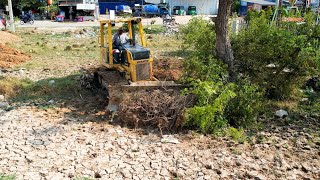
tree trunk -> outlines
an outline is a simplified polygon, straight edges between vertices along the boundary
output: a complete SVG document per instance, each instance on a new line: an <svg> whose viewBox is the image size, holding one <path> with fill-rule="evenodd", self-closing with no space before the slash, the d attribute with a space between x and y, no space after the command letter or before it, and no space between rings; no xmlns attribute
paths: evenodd
<svg viewBox="0 0 320 180"><path fill-rule="evenodd" d="M223 62L228 65L229 81L234 81L235 79L235 74L234 59L233 52L231 46L231 44L228 37L228 27L229 29L228 22L228 18L230 14L232 5L233 4L233 0L219 0L219 6L218 13L215 24L216 24L216 47L217 57Z"/></svg>
<svg viewBox="0 0 320 180"><path fill-rule="evenodd" d="M282 20L282 4L283 4L282 0L279 0L278 13L278 17L277 22L279 26Z"/></svg>

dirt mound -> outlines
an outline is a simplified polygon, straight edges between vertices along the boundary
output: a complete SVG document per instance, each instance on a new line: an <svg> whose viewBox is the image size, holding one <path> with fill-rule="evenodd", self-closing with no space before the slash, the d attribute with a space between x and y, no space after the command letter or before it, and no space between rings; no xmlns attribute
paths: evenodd
<svg viewBox="0 0 320 180"><path fill-rule="evenodd" d="M178 59L171 59L167 58L169 59L159 59L154 61L154 76L159 79L161 80L165 80L169 81L171 80L175 81L179 80L182 74L182 61Z"/></svg>
<svg viewBox="0 0 320 180"><path fill-rule="evenodd" d="M1 36L0 40L0 44L10 43L12 42L16 42L20 40L21 40L20 37L17 36L8 32L4 31L0 31L0 38Z"/></svg>
<svg viewBox="0 0 320 180"><path fill-rule="evenodd" d="M30 59L30 56L24 54L17 50L4 45L0 43L0 68L9 68L13 66L14 65L22 63Z"/></svg>

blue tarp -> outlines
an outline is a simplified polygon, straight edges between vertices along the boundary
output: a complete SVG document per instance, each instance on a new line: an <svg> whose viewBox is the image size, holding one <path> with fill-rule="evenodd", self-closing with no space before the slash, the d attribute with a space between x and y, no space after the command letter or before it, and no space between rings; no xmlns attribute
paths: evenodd
<svg viewBox="0 0 320 180"><path fill-rule="evenodd" d="M241 1L251 3L258 4L264 6L274 6L277 4L274 2L272 2L264 0L243 0Z"/></svg>

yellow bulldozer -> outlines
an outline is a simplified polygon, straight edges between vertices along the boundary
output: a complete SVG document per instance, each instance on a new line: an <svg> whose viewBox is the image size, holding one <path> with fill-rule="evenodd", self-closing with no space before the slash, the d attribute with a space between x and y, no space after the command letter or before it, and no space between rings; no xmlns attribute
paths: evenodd
<svg viewBox="0 0 320 180"><path fill-rule="evenodd" d="M124 96L131 96L133 93L142 89L156 89L162 87L166 87L179 86L172 81L160 81L154 77L153 70L153 60L151 51L147 47L145 36L142 24L142 19L138 17L134 18L116 19L115 20L105 19L99 20L100 24L100 33L99 37L100 51L100 68L96 71L95 76L99 84L106 88L108 92L108 109L112 111L117 111L117 108ZM121 46L121 50L115 48L113 41L113 31L116 27L116 24L124 25L125 24L128 28L129 39L130 39L129 43L123 44Z"/></svg>

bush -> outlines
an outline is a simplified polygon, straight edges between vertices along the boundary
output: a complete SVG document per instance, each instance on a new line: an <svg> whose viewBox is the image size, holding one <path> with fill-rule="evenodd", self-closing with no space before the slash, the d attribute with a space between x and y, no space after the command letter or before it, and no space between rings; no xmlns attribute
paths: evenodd
<svg viewBox="0 0 320 180"><path fill-rule="evenodd" d="M250 79L250 81L257 84L265 90L265 93L268 98L282 99L289 98L297 87L301 86L302 82L309 73L310 71L310 65L314 60L314 56L310 51L307 37L304 35L300 35L286 29L276 27L275 25L270 25L268 20L263 13L260 17L251 20L249 27L245 30L240 32L239 35L234 37L232 43L237 66L237 71Z"/></svg>
<svg viewBox="0 0 320 180"><path fill-rule="evenodd" d="M186 126L193 127L198 129L204 133L219 133L223 131L226 126L227 128L228 122L226 118L225 119L224 113L225 109L232 98L235 97L235 93L233 92L235 85L230 83L228 84L224 84L220 82L205 81L203 82L199 80L192 83L192 88L188 91L196 96L198 101L195 106L186 110Z"/></svg>
<svg viewBox="0 0 320 180"><path fill-rule="evenodd" d="M235 94L236 92L237 96L231 100L228 104L224 113L229 122L230 125L236 127L246 128L250 128L256 125L257 119L258 116L262 109L262 102L263 98L262 97L262 93L259 88L255 85L253 85L245 81L243 82L239 82L235 89Z"/></svg>
<svg viewBox="0 0 320 180"><path fill-rule="evenodd" d="M242 143L246 141L247 137L243 129L237 129L232 127L230 128L226 131L227 135L231 137L232 139Z"/></svg>
<svg viewBox="0 0 320 180"><path fill-rule="evenodd" d="M184 50L188 55L184 63L185 81L191 85L187 92L193 94L197 98L197 102L195 106L186 110L185 115L186 119L185 126L191 127L199 130L204 133L223 133L228 126L232 125L236 127L250 127L251 124L255 124L261 103L260 104L261 94L257 86L254 86L249 83L239 83L239 85L226 82L227 72L225 65L216 58L215 51L215 39L214 26L212 23L200 18L194 18L184 27L182 29L180 34L185 45Z"/></svg>
<svg viewBox="0 0 320 180"><path fill-rule="evenodd" d="M206 58L214 55L215 53L215 28L213 23L204 19L200 17L196 18L194 18L190 20L188 24L184 26L180 29L180 35L182 39L184 45L183 49L188 51L192 51L192 53L201 59L206 59Z"/></svg>
<svg viewBox="0 0 320 180"><path fill-rule="evenodd" d="M226 76L227 71L223 64L216 59L215 54L215 36L214 25L212 22L205 20L201 18L192 18L189 23L181 28L180 33L183 43L183 51L188 55L184 62L184 75L185 80L190 81L195 79L199 79L203 81L219 81Z"/></svg>

